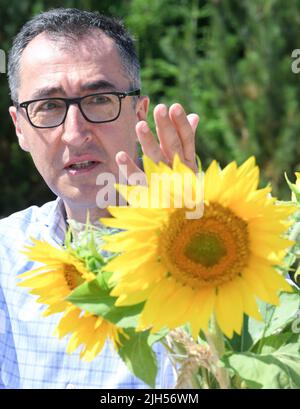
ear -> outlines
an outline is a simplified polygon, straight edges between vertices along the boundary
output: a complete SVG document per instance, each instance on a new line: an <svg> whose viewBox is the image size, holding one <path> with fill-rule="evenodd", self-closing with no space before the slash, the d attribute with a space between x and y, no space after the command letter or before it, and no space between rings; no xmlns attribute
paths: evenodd
<svg viewBox="0 0 300 409"><path fill-rule="evenodd" d="M143 96L139 98L136 106L136 112L138 120L139 121L148 119L147 118L147 116L149 108L149 97L145 96Z"/></svg>
<svg viewBox="0 0 300 409"><path fill-rule="evenodd" d="M9 112L15 127L15 131L18 138L18 141L21 148L25 151L29 152L29 148L27 142L20 125L19 116L20 115L17 111L17 109L15 106L11 106L10 108L9 106Z"/></svg>

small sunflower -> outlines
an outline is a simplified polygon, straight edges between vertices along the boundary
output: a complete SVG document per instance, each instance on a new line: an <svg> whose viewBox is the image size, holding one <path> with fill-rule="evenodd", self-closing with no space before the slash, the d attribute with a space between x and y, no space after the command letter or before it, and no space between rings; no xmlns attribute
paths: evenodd
<svg viewBox="0 0 300 409"><path fill-rule="evenodd" d="M290 291L290 286L274 267L282 262L285 252L293 244L282 236L290 224L286 219L295 211L294 207L276 203L270 195L271 188L258 189L259 171L252 156L239 167L234 161L221 170L216 161L212 162L204 176L204 211L202 217L192 219L187 217L187 210L191 210L191 200L187 207L174 206L181 194L183 200L188 186L193 193L202 188L199 178L175 156L172 170L162 163L156 164L145 156L144 165L149 186L140 188L119 186L119 190L129 203L129 207L110 207L110 212L114 218L101 219L105 225L125 230L106 239L105 250L120 253L106 265L105 269L112 272L114 287L111 295L118 297L116 305L124 306L146 301L137 328L141 330L151 327L153 332L158 331L165 326L171 329L189 322L195 339L201 329L206 330L213 313L222 332L231 338L234 331L240 334L244 313L256 319L261 319L255 297L276 305L279 301L278 294L280 290ZM187 183L175 184L168 190L163 183L160 190L151 182L153 174L164 174L183 176ZM146 204L148 199L156 197L156 205ZM137 208L137 191L140 197ZM166 202L170 203L169 207L164 206ZM153 190L160 195L153 195Z"/></svg>
<svg viewBox="0 0 300 409"><path fill-rule="evenodd" d="M39 296L37 302L48 305L48 308L43 312L43 316L47 316L55 313L64 313L55 331L55 335L61 338L68 334L72 334L68 342L67 351L69 354L82 345L80 357L87 361L94 359L96 355L100 353L107 338L111 339L116 348L120 343L119 336L121 331L114 325L102 318L83 311L70 302L65 300L76 287L87 281L91 281L95 279L95 275L87 270L84 263L66 250L53 247L48 243L32 239L34 246L27 246L24 252L30 260L37 261L44 265L22 274L18 276L24 280L17 284L22 287L31 288L30 293Z"/></svg>

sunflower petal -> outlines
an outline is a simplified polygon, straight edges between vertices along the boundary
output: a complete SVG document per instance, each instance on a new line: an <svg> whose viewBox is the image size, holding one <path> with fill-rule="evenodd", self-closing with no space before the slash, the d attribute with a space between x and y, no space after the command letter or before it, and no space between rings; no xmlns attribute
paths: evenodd
<svg viewBox="0 0 300 409"><path fill-rule="evenodd" d="M243 319L243 304L242 297L240 293L239 289L235 281L231 281L223 285L218 288L218 293L216 299L216 309L215 307L217 321L222 331L227 337L231 338L234 330L240 335Z"/></svg>

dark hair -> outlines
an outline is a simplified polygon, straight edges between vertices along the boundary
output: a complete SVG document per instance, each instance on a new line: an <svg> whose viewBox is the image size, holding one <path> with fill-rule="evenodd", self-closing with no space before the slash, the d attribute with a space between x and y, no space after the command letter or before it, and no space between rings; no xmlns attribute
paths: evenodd
<svg viewBox="0 0 300 409"><path fill-rule="evenodd" d="M140 69L139 63L133 39L120 20L102 15L97 12L90 12L72 8L57 8L41 13L34 17L25 24L15 38L8 58L8 77L11 96L13 101L18 101L18 89L20 85L20 60L22 53L31 40L41 33L45 32L57 41L63 37L69 39L70 43L74 43L88 34L93 34L97 29L101 30L104 34L113 39L118 49L124 71L128 76L134 89L140 88L140 77L139 73Z"/></svg>

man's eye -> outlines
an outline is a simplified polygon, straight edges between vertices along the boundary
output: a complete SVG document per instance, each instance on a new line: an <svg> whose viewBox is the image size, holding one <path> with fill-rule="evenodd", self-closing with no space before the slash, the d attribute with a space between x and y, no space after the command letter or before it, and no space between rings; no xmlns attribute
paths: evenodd
<svg viewBox="0 0 300 409"><path fill-rule="evenodd" d="M101 105L103 104L107 104L111 103L111 98L109 96L103 95L99 95L92 97L89 101L89 103L93 104L97 104Z"/></svg>
<svg viewBox="0 0 300 409"><path fill-rule="evenodd" d="M49 111L57 109L62 109L64 104L59 101L45 101L38 106L38 110L41 111Z"/></svg>

